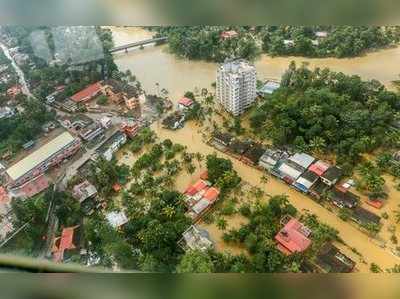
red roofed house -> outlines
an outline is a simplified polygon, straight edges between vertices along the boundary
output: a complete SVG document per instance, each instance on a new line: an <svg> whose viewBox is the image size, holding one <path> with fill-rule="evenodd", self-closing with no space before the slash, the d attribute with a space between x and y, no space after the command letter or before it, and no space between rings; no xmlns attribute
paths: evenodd
<svg viewBox="0 0 400 299"><path fill-rule="evenodd" d="M86 102L90 100L96 96L102 91L102 86L100 82L97 82L88 86L84 89L82 90L70 97L74 102L78 103L82 102Z"/></svg>
<svg viewBox="0 0 400 299"><path fill-rule="evenodd" d="M205 214L218 199L220 192L217 188L213 187L209 187L207 182L201 179L194 184L188 187L184 193L186 197L185 196L185 201L188 208L188 215L194 220L192 221L197 221L201 216Z"/></svg>
<svg viewBox="0 0 400 299"><path fill-rule="evenodd" d="M22 92L21 87L19 85L15 85L11 87L6 91L7 95L14 98L14 97Z"/></svg>
<svg viewBox="0 0 400 299"><path fill-rule="evenodd" d="M208 186L206 182L204 180L200 179L195 184L191 185L185 190L184 194L189 196L193 196L199 192L204 189Z"/></svg>
<svg viewBox="0 0 400 299"><path fill-rule="evenodd" d="M275 237L275 239L278 243L277 248L283 253L287 255L297 252L302 252L306 250L311 244L311 240L308 238L311 232L311 231L296 219L292 217L287 224L283 227Z"/></svg>
<svg viewBox="0 0 400 299"><path fill-rule="evenodd" d="M7 192L5 188L0 186L0 204L8 203L9 201L9 197Z"/></svg>
<svg viewBox="0 0 400 299"><path fill-rule="evenodd" d="M184 97L180 99L178 103L178 109L182 110L189 109L193 104L194 103L193 100L185 97Z"/></svg>
<svg viewBox="0 0 400 299"><path fill-rule="evenodd" d="M318 176L322 176L327 170L330 166L329 164L324 162L320 160L310 166L309 169L312 172L318 175Z"/></svg>
<svg viewBox="0 0 400 299"><path fill-rule="evenodd" d="M228 31L225 31L220 34L222 35L220 35L223 40L225 40L238 36L238 33L236 31L232 30Z"/></svg>
<svg viewBox="0 0 400 299"><path fill-rule="evenodd" d="M64 228L62 232L61 237L55 238L52 250L53 256L53 260L56 262L62 262L64 259L64 255L65 251L71 251L77 249L76 242L76 238L77 234L75 234L75 229L79 227L79 225L76 226L67 228Z"/></svg>

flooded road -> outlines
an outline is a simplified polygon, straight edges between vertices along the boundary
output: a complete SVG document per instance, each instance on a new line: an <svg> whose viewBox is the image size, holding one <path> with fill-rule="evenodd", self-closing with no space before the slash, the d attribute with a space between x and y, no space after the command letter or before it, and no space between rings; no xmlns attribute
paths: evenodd
<svg viewBox="0 0 400 299"><path fill-rule="evenodd" d="M217 151L203 142L201 134L203 128L197 126L192 123L187 123L184 128L176 131L170 131L162 128L160 124L155 123L151 126L161 140L170 138L173 142L188 146L188 152L199 152L205 155L215 153L221 157L230 158L236 171L243 180L261 188L270 195L278 195L285 194L289 196L289 200L301 213L306 211L318 215L321 221L335 228L339 231L339 235L350 248L354 248L361 254L363 259L369 264L373 262L377 264L384 269L393 267L396 264L400 264L400 259L391 253L388 248L384 249L371 241L368 235L362 232L352 223L343 221L336 215L312 200L307 196L295 190L284 183L276 179L271 177L267 183L261 183L262 179L263 173L227 155ZM214 226L204 225L205 228L209 229L211 235L219 245L219 249L226 249L221 243L222 233L217 231ZM369 268L364 265L360 265L358 269L363 272L367 272ZM359 260L355 260L359 265Z"/></svg>
<svg viewBox="0 0 400 299"><path fill-rule="evenodd" d="M129 69L139 80L147 93L156 93L156 83L168 90L172 101L176 101L187 91L196 88L211 88L211 83L215 81L216 64L199 61L191 61L180 59L169 53L167 45L155 47L150 46L145 48L115 54L114 58L116 63L122 71ZM266 183L260 183L263 173L236 160L231 159L235 169L244 181L258 186L271 195L287 194L291 203L301 212L308 211L317 215L321 221L339 230L339 235L350 248L355 248L367 263L362 265L358 259L352 258L357 262L359 271L368 272L369 264L373 262L385 269L400 263L400 258L396 257L388 248L384 249L372 242L368 236L351 223L342 221L338 216L313 201L308 197L296 191L280 181L272 178ZM392 80L398 79L400 60L400 48L398 47L367 54L363 57L348 59L311 59L295 57L273 58L263 54L256 64L259 79L280 77L292 59L299 64L304 61L308 62L311 67L328 67L335 71L339 71L349 74L356 74L365 79L377 79L389 87ZM174 142L187 146L189 152L199 152L204 155L216 152L220 156L230 159L230 157L208 146L202 139L202 133L204 129L188 122L183 129L176 131L163 130L160 123L156 122L151 126L161 140L168 138ZM116 28L112 27L116 46L152 37L152 33L139 28ZM213 226L205 226L217 243L220 250L228 249L221 242L222 233ZM193 176L185 176L177 181L177 189L181 190L196 178ZM397 205L394 200L398 194L392 194L394 197L386 209L392 211L393 206ZM387 240L387 224L385 224L382 233ZM346 252L351 252L348 247L338 246ZM393 225L394 215L390 213L390 221Z"/></svg>
<svg viewBox="0 0 400 299"><path fill-rule="evenodd" d="M122 51L114 55L114 59L120 70L124 71L129 69L139 80L148 93L156 93L156 83L160 83L160 89L165 88L169 91L171 100L174 101L183 95L185 91L192 90L196 87L211 89L211 83L215 82L217 64L201 61L191 61L184 59L180 59L168 52L168 45L154 47L150 46L140 49L135 49L126 53ZM400 69L400 46L371 53L360 57L345 59L330 58L314 59L299 57L271 57L263 54L255 63L259 79L272 78L280 78L292 60L299 65L303 62L307 62L310 67L328 67L335 71L359 75L364 79L377 79L391 89L391 81L399 79ZM114 42L116 46L145 39L152 37L153 33L138 27L111 27L113 34Z"/></svg>

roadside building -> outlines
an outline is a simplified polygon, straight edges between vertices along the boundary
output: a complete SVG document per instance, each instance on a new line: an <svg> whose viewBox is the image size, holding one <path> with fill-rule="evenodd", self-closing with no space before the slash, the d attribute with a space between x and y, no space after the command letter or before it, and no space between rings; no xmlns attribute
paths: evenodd
<svg viewBox="0 0 400 299"><path fill-rule="evenodd" d="M26 183L22 185L12 189L12 191L15 196L15 197L30 198L42 192L48 188L50 184L47 178L43 175L39 175Z"/></svg>
<svg viewBox="0 0 400 299"><path fill-rule="evenodd" d="M313 185L309 191L309 194L313 197L318 200L324 199L326 195L327 197L327 192L328 192L330 187L323 182L319 179L318 179L316 183Z"/></svg>
<svg viewBox="0 0 400 299"><path fill-rule="evenodd" d="M304 168L305 170L308 169L315 160L313 157L307 154L303 153L295 153L295 154L289 157L288 160L291 161Z"/></svg>
<svg viewBox="0 0 400 299"><path fill-rule="evenodd" d="M251 142L247 141L242 141L238 139L234 139L229 145L229 147L228 147L230 152L239 156L241 156L248 150L249 150L252 144Z"/></svg>
<svg viewBox="0 0 400 299"><path fill-rule="evenodd" d="M88 101L92 99L100 94L102 90L102 86L100 81L90 85L70 97L70 99L76 103L83 103Z"/></svg>
<svg viewBox="0 0 400 299"><path fill-rule="evenodd" d="M271 171L276 165L279 161L286 159L290 156L289 155L288 153L284 151L272 149L267 149L264 153L260 158L259 162L259 166L260 166L267 170Z"/></svg>
<svg viewBox="0 0 400 299"><path fill-rule="evenodd" d="M85 181L73 187L72 196L76 199L81 203L85 201L87 199L95 197L97 194L97 190L95 186L88 181L86 179Z"/></svg>
<svg viewBox="0 0 400 299"><path fill-rule="evenodd" d="M138 123L136 122L125 122L121 124L120 129L120 130L126 134L128 138L132 139L138 134L140 127Z"/></svg>
<svg viewBox="0 0 400 299"><path fill-rule="evenodd" d="M265 152L265 148L264 148L259 144L252 144L254 145L250 147L250 149L245 152L242 157L241 160L243 162L250 165L258 165L260 158Z"/></svg>
<svg viewBox="0 0 400 299"><path fill-rule="evenodd" d="M330 165L327 163L321 160L319 160L313 164L309 167L310 172L311 171L320 177L321 176L329 169Z"/></svg>
<svg viewBox="0 0 400 299"><path fill-rule="evenodd" d="M317 255L316 259L316 263L319 268L323 270L323 272L328 273L349 273L353 271L355 267L356 263L348 257L341 252L337 247L330 243L325 243L322 247Z"/></svg>
<svg viewBox="0 0 400 299"><path fill-rule="evenodd" d="M191 99L186 97L182 97L178 102L178 109L182 111L189 109L194 105L194 101Z"/></svg>
<svg viewBox="0 0 400 299"><path fill-rule="evenodd" d="M308 193L310 189L317 181L319 177L314 172L307 170L295 181L293 185L299 190L305 193Z"/></svg>
<svg viewBox="0 0 400 299"><path fill-rule="evenodd" d="M96 151L96 153L100 156L101 156L108 161L111 161L112 158L114 153L118 151L127 141L127 137L126 134L120 131L117 131L107 139Z"/></svg>
<svg viewBox="0 0 400 299"><path fill-rule="evenodd" d="M183 234L181 239L178 241L178 245L183 249L186 251L189 250L199 250L204 252L213 247L213 243L208 232L206 230L199 228L195 225L191 225Z"/></svg>
<svg viewBox="0 0 400 299"><path fill-rule="evenodd" d="M277 163L275 167L272 169L271 173L289 184L293 184L301 175L305 170L304 168L290 160L285 160L278 163Z"/></svg>
<svg viewBox="0 0 400 299"><path fill-rule="evenodd" d="M373 213L361 207L357 207L353 209L353 213L352 214L351 219L361 225L379 225L380 223L380 217Z"/></svg>
<svg viewBox="0 0 400 299"><path fill-rule="evenodd" d="M84 114L76 114L72 115L65 115L59 118L58 121L61 125L63 127L68 130L72 130L74 132L78 132L82 129L87 127L88 126L93 123L93 120Z"/></svg>
<svg viewBox="0 0 400 299"><path fill-rule="evenodd" d="M326 184L329 186L332 186L337 183L338 180L342 177L343 173L343 171L339 168L336 166L332 166L328 168L321 177L321 180Z"/></svg>
<svg viewBox="0 0 400 299"><path fill-rule="evenodd" d="M349 191L345 192L342 191L336 188L334 188L329 192L328 193L328 199L332 201L333 204L340 208L349 208L351 209L356 207L358 203L360 198L356 195Z"/></svg>
<svg viewBox="0 0 400 299"><path fill-rule="evenodd" d="M292 217L278 233L275 238L278 244L277 245L278 250L287 255L290 255L297 252L302 252L306 250L311 244L311 240L309 238L311 231L305 226L296 219Z"/></svg>
<svg viewBox="0 0 400 299"><path fill-rule="evenodd" d="M212 146L222 151L226 151L232 139L232 135L228 133L214 132L213 135L211 142Z"/></svg>
<svg viewBox="0 0 400 299"><path fill-rule="evenodd" d="M93 123L92 123L86 127L81 129L79 132L79 136L85 141L90 141L94 139L100 135L104 133L104 129L99 122L95 122Z"/></svg>
<svg viewBox="0 0 400 299"><path fill-rule="evenodd" d="M69 260L72 256L79 253L80 235L77 231L79 225L71 227L65 228L63 229L60 237L54 239L52 249L53 261L58 262L65 262Z"/></svg>
<svg viewBox="0 0 400 299"><path fill-rule="evenodd" d="M75 102L69 98L59 97L56 96L54 101L47 103L50 104L56 108L70 113L74 113L78 111L78 103Z"/></svg>
<svg viewBox="0 0 400 299"><path fill-rule="evenodd" d="M59 164L65 159L74 154L79 150L81 144L78 138L74 138L70 133L64 132L26 157L16 163L7 169L6 174L8 183L11 187L21 185L27 182L33 178L43 173L53 166Z"/></svg>
<svg viewBox="0 0 400 299"><path fill-rule="evenodd" d="M114 211L109 213L105 216L110 225L115 228L119 228L125 224L129 221L126 215L123 211L119 211L119 212Z"/></svg>

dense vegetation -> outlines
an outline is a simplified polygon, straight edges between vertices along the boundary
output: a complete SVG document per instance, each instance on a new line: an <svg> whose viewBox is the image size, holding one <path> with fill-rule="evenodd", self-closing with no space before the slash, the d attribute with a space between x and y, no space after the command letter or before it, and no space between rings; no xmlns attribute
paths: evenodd
<svg viewBox="0 0 400 299"><path fill-rule="evenodd" d="M54 112L48 111L42 103L36 100L31 99L27 100L25 96L18 96L20 103L24 111L11 118L0 119L0 153L9 150L12 152L16 152L21 148L23 144L30 140L35 139L42 131L42 125L46 122L54 119Z"/></svg>
<svg viewBox="0 0 400 299"><path fill-rule="evenodd" d="M380 27L366 26L362 27L350 26L260 26L253 27L243 26L223 27L219 26L173 26L169 27L151 27L150 30L156 30L159 36L168 36L170 51L180 56L191 59L200 59L219 62L223 62L226 58L238 57L253 60L260 52L265 52L274 56L285 56L290 55L310 57L351 57L360 55L366 51L386 47L397 44L400 40L400 27L395 26ZM235 37L223 39L221 33L228 30L234 30L239 34ZM326 32L326 37L317 37L318 32Z"/></svg>
<svg viewBox="0 0 400 299"><path fill-rule="evenodd" d="M260 32L263 42L263 50L269 54L279 56L286 55L290 55L312 57L350 57L357 56L368 50L382 48L396 44L400 41L400 27L380 27L366 26L362 27L350 26L316 26L312 27L296 26L268 26L262 28ZM326 32L328 36L318 38L315 33L318 32Z"/></svg>
<svg viewBox="0 0 400 299"><path fill-rule="evenodd" d="M361 154L371 151L381 146L398 146L398 132L390 127L395 119L400 108L399 96L392 92L387 91L384 86L375 80L369 81L363 81L357 76L349 76L326 69L309 70L305 65L298 67L292 62L290 66L283 76L281 88L271 96L266 97L252 113L250 119L251 125L255 132L263 138L271 138L276 145L293 145L299 150L311 152L315 154L334 153L337 157L337 162L347 170L351 169L353 164L359 159Z"/></svg>
<svg viewBox="0 0 400 299"><path fill-rule="evenodd" d="M256 40L253 35L244 28L237 28L239 34L239 38L235 38L223 40L221 39L220 35L224 28L216 26L192 26L188 27L184 26L174 26L170 27L159 27L155 28L160 36L168 35L169 47L171 51L179 56L191 59L197 59L222 62L227 58L238 57L246 58L252 61L260 52L260 48L257 44Z"/></svg>

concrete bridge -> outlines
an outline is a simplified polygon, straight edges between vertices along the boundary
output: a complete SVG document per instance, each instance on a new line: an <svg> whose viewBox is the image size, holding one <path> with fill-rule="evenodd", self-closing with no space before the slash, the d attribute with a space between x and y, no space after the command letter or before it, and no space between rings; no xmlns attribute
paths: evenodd
<svg viewBox="0 0 400 299"><path fill-rule="evenodd" d="M125 50L125 52L127 52L129 48L137 47L138 46L142 46L148 44L154 43L163 42L167 41L167 37L158 37L160 38L155 38L144 40L137 42L131 43L124 45L112 48L110 51L112 53L123 50Z"/></svg>

